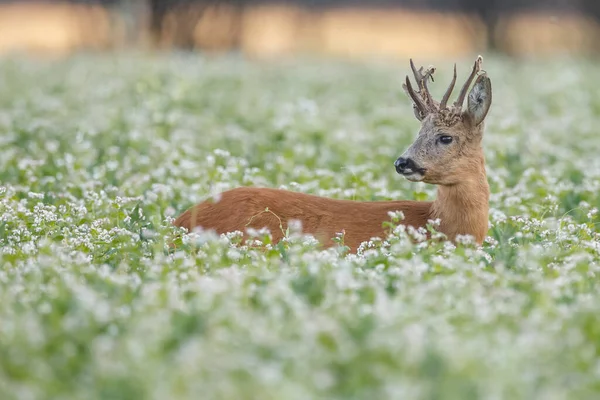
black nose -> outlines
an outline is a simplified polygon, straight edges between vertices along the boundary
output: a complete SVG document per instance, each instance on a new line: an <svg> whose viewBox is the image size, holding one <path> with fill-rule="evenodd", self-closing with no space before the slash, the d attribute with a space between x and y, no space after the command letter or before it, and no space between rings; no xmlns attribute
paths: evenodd
<svg viewBox="0 0 600 400"><path fill-rule="evenodd" d="M406 173L407 172L413 172L416 170L416 166L413 160L409 158L399 157L395 162L395 166L397 173L402 174Z"/></svg>

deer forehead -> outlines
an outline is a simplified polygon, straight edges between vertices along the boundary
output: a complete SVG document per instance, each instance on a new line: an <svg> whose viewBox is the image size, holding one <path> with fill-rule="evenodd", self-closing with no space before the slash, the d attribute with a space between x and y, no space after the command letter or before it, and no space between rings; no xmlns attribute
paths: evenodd
<svg viewBox="0 0 600 400"><path fill-rule="evenodd" d="M441 113L429 114L423 121L420 132L422 134L427 134L444 132L450 134L454 133L457 134L461 133L464 129L462 118L458 115L454 113Z"/></svg>

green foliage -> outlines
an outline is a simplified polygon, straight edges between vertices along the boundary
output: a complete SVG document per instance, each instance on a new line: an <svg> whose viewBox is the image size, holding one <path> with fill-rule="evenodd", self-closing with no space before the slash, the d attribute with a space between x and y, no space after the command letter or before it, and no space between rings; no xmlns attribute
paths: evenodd
<svg viewBox="0 0 600 400"><path fill-rule="evenodd" d="M256 232L256 242L242 247L238 233L218 236L206 231L181 236L170 220L196 202L239 185L278 187L335 198L360 200L433 199L435 187L407 182L396 174L392 163L413 140L419 126L401 89L404 65L355 65L325 61L270 64L184 55L158 56L85 56L59 61L0 60L0 398L5 399L189 399L457 399L502 398L521 399L596 398L600 389L600 238L597 232L600 197L599 125L600 67L583 60L512 63L501 59L486 59L486 70L494 82L494 101L487 123L484 146L491 189L489 237L481 248L466 240L455 247L436 232L435 220L428 228L436 239L424 241L424 232L403 228L400 215L384 226L390 235L364 244L358 254L349 254L341 231L334 248L323 250L314 240L288 228L284 242L273 243L268 232ZM438 62L439 82L449 81L453 60ZM434 93L443 91L436 78Z"/></svg>

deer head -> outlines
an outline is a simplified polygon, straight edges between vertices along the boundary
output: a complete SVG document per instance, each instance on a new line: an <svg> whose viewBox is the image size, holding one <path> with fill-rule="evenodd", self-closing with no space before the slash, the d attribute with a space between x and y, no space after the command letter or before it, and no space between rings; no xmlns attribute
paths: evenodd
<svg viewBox="0 0 600 400"><path fill-rule="evenodd" d="M433 80L434 67L430 67L424 71L423 67L416 69L411 59L410 64L418 87L418 91L414 90L407 75L403 89L412 100L415 116L421 123L421 129L415 141L395 163L396 171L411 181L422 181L428 183L443 185L453 185L462 181L470 171L477 171L482 163L483 157L481 143L484 127L484 120L490 107L492 99L491 81L481 69L482 57L478 56L474 64L472 72L464 84L456 101L448 106L448 102L457 79L455 64L453 78L440 102L435 101L429 92L427 84L429 79ZM466 94L476 76L476 81L468 96L467 108L463 111L463 105Z"/></svg>

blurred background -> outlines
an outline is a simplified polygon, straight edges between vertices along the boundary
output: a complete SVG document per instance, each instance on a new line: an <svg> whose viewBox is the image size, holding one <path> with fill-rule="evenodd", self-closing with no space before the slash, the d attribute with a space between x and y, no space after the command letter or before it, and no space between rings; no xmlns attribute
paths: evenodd
<svg viewBox="0 0 600 400"><path fill-rule="evenodd" d="M600 0L303 0L62 0L12 1L0 0L0 54L20 52L60 56L83 51L104 51L130 49L181 49L211 53L238 52L251 57L268 57L307 54L357 58L383 57L388 58L460 56L484 51L501 53L514 57L551 55L563 53L593 55L600 53Z"/></svg>

